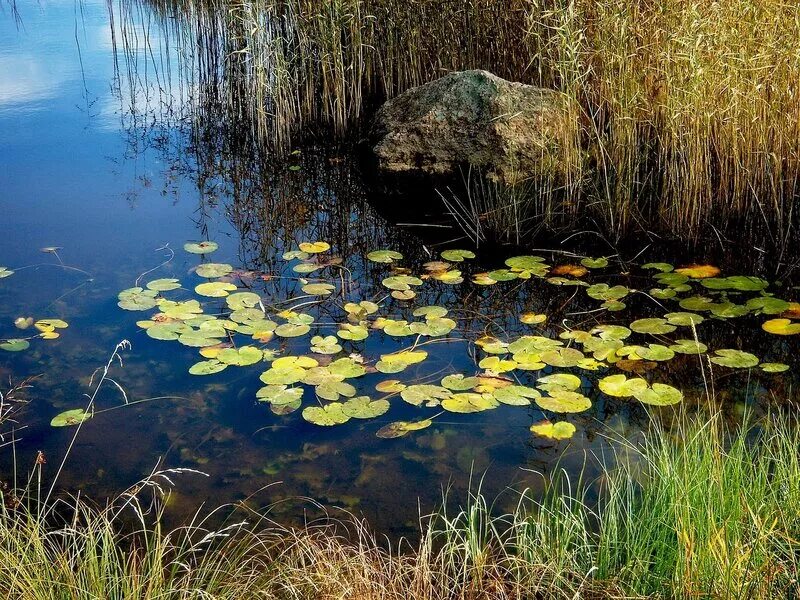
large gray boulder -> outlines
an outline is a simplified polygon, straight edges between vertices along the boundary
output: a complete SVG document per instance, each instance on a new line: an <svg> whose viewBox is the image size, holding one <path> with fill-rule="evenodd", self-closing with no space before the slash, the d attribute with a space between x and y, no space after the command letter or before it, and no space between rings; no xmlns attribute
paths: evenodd
<svg viewBox="0 0 800 600"><path fill-rule="evenodd" d="M409 90L384 104L377 114L373 128L374 152L382 169L394 172L422 172L434 174L448 174L465 165L480 169L494 180L512 183L535 177L563 175L569 161L564 158L571 149L574 156L578 130L577 113L565 95L555 91L505 80L483 70L452 72L437 80Z"/></svg>

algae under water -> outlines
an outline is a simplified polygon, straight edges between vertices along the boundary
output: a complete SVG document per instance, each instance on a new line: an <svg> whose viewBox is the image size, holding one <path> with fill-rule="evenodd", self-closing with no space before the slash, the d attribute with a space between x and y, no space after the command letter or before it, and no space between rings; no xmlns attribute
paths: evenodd
<svg viewBox="0 0 800 600"><path fill-rule="evenodd" d="M0 374L4 380L39 375L14 431L3 429L24 469L41 449L50 463L59 464L78 422L82 429L58 486L100 498L126 488L158 464L202 470L207 476L182 477L172 499L175 515L187 515L199 504L243 500L262 505L287 496L304 496L353 509L382 531L404 533L415 528L418 498L426 511L440 501L442 487L466 488L472 475L486 471L485 491L541 484L534 471L582 470L587 453L604 454L609 431L635 437L653 415L668 418L676 405L691 410L713 400L734 420L745 406L757 411L796 400L800 292L787 281L776 281L775 270L741 260L742 249L728 248L727 254L670 257L651 249L602 247L591 252L519 248L477 253L451 224L430 228L431 214L418 214L418 228L385 216L387 200L365 186L346 147L301 147L284 160L270 161L206 136L215 126L188 121L181 107L192 102L193 84L170 86L171 103L163 103L163 84L118 67L114 27L105 3L84 2L78 9L58 3L16 5L23 27L10 13L0 17L0 150L5 167L0 175L0 206L5 234L0 241ZM123 338L132 343L112 373L127 397L111 386L102 389L91 413L84 412L91 376ZM127 44L128 60L146 72L153 40L144 36ZM11 452L0 454L3 481L12 481ZM285 518L303 518L302 509L285 504ZM148 25L145 11L137 17L142 32Z"/></svg>

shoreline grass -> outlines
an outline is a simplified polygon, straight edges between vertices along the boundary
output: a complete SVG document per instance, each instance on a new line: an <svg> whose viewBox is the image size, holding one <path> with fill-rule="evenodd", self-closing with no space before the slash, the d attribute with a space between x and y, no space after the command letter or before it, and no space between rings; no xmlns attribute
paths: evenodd
<svg viewBox="0 0 800 600"><path fill-rule="evenodd" d="M787 598L800 593L800 435L794 418L774 415L742 429L727 428L719 414L707 419L683 416L668 430L654 425L642 445L620 441L620 453L598 480L585 485L562 474L551 480L543 499L522 492L514 510L499 516L478 488L455 513L444 510L422 521L420 543L390 543L373 535L366 523L350 515L290 529L272 521L268 515L237 506L223 526L211 528L209 516L168 532L161 525L163 494L179 471L158 471L102 508L80 499L54 501L42 510L5 504L0 518L0 594L6 598L241 598L312 599L643 598ZM589 504L591 490L600 490L599 502Z"/></svg>

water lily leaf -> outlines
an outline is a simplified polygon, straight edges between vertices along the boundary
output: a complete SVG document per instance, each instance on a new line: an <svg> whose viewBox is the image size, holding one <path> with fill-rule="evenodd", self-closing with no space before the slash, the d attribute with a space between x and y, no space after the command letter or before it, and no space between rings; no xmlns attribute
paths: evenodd
<svg viewBox="0 0 800 600"><path fill-rule="evenodd" d="M302 412L303 419L311 423L320 426L332 426L345 423L351 418L343 412L343 405L340 403L332 403L321 407L315 406L305 408Z"/></svg>
<svg viewBox="0 0 800 600"><path fill-rule="evenodd" d="M468 250L452 249L443 251L440 255L442 259L452 262L462 262L466 259L474 259L475 257L474 252Z"/></svg>
<svg viewBox="0 0 800 600"><path fill-rule="evenodd" d="M274 366L260 375L261 381L268 385L289 385L302 381L306 374L306 369L296 366L274 367Z"/></svg>
<svg viewBox="0 0 800 600"><path fill-rule="evenodd" d="M434 279L443 283L451 285L455 285L464 282L461 271L456 269L446 271L434 273L430 275Z"/></svg>
<svg viewBox="0 0 800 600"><path fill-rule="evenodd" d="M790 309L791 305L790 303L784 300L770 296L760 296L762 297L752 298L746 302L745 306L751 311L763 314L780 314Z"/></svg>
<svg viewBox="0 0 800 600"><path fill-rule="evenodd" d="M630 329L638 333L642 333L654 335L666 334L675 331L676 327L672 324L668 323L666 319L660 318L647 318L636 320L630 324Z"/></svg>
<svg viewBox="0 0 800 600"><path fill-rule="evenodd" d="M610 311L620 311L626 308L628 306L624 303L616 300L607 300L602 303L601 307L606 309Z"/></svg>
<svg viewBox="0 0 800 600"><path fill-rule="evenodd" d="M327 242L321 241L316 241L314 242L304 242L299 244L298 246L301 251L310 254L322 253L330 250L331 246Z"/></svg>
<svg viewBox="0 0 800 600"><path fill-rule="evenodd" d="M336 381L335 376L315 386L316 394L321 398L332 401L337 401L341 395L348 398L355 396L356 391L355 387L348 383L343 381ZM304 378L304 383L309 383L308 379Z"/></svg>
<svg viewBox="0 0 800 600"><path fill-rule="evenodd" d="M676 341L668 347L675 353L690 355L704 354L708 349L706 345L696 340L688 339L681 339Z"/></svg>
<svg viewBox="0 0 800 600"><path fill-rule="evenodd" d="M45 331L55 329L62 329L68 327L68 323L60 319L52 318L47 318L43 319L40 319L35 322L35 327L41 331Z"/></svg>
<svg viewBox="0 0 800 600"><path fill-rule="evenodd" d="M541 353L541 361L550 366L561 368L567 368L577 366L585 357L581 351L573 348L559 348L557 349L549 350Z"/></svg>
<svg viewBox="0 0 800 600"><path fill-rule="evenodd" d="M320 264L312 262L300 262L292 267L292 270L297 273L303 274L307 274L312 273L324 267L325 265Z"/></svg>
<svg viewBox="0 0 800 600"><path fill-rule="evenodd" d="M642 403L657 406L665 406L680 403L683 399L683 393L678 389L668 385L659 383L654 383L651 387L635 390L634 397Z"/></svg>
<svg viewBox="0 0 800 600"><path fill-rule="evenodd" d="M92 418L92 414L80 408L78 409L73 409L62 412L57 415L51 420L50 425L56 427L75 426Z"/></svg>
<svg viewBox="0 0 800 600"><path fill-rule="evenodd" d="M398 393L405 389L407 386L403 383L398 380L391 379L382 381L375 385L375 390L384 393Z"/></svg>
<svg viewBox="0 0 800 600"><path fill-rule="evenodd" d="M345 378L355 378L360 377L366 374L366 370L362 364L351 357L344 357L332 362L328 366L329 371L335 375L339 375Z"/></svg>
<svg viewBox="0 0 800 600"><path fill-rule="evenodd" d="M134 311L141 311L150 309L155 307L157 303L155 298L158 292L154 290L146 290L140 287L134 287L121 291L118 295L118 306L125 310Z"/></svg>
<svg viewBox="0 0 800 600"><path fill-rule="evenodd" d="M253 309L260 304L260 297L258 294L251 292L237 292L226 297L226 303L232 311L238 311L246 309ZM260 315L256 318L263 318L263 312L259 310Z"/></svg>
<svg viewBox="0 0 800 600"><path fill-rule="evenodd" d="M495 282L508 281L514 280L519 278L519 274L508 269L497 269L487 273L487 277Z"/></svg>
<svg viewBox="0 0 800 600"><path fill-rule="evenodd" d="M530 325L539 324L544 323L548 318L546 314L540 314L529 312L521 314L519 319L522 323Z"/></svg>
<svg viewBox="0 0 800 600"><path fill-rule="evenodd" d="M236 286L230 283L222 282L208 282L200 284L195 287L195 292L201 296L219 298L228 296L230 292L237 290Z"/></svg>
<svg viewBox="0 0 800 600"><path fill-rule="evenodd" d="M388 411L390 407L390 403L384 399L372 400L367 396L358 396L346 401L342 406L342 410L344 414L351 418L366 419L379 417Z"/></svg>
<svg viewBox="0 0 800 600"><path fill-rule="evenodd" d="M520 385L507 385L507 386L496 388L491 393L497 401L503 404L517 406L526 406L530 404L531 400L535 400L541 396L540 392L536 389Z"/></svg>
<svg viewBox="0 0 800 600"><path fill-rule="evenodd" d="M413 333L435 337L446 335L452 331L458 325L453 319L437 317L439 318L428 318L424 323L416 322L408 325Z"/></svg>
<svg viewBox="0 0 800 600"><path fill-rule="evenodd" d="M228 364L220 362L219 360L212 359L210 360L197 362L189 368L189 373L193 375L208 375L217 373L227 368Z"/></svg>
<svg viewBox="0 0 800 600"><path fill-rule="evenodd" d="M644 269L656 270L662 272L671 272L674 268L672 264L666 263L652 262L654 263L647 263L641 266Z"/></svg>
<svg viewBox="0 0 800 600"><path fill-rule="evenodd" d="M233 267L229 264L223 263L203 263L205 264L198 265L195 272L198 276L209 279L214 278L223 277L229 274L233 271Z"/></svg>
<svg viewBox="0 0 800 600"><path fill-rule="evenodd" d="M220 351L216 357L219 361L228 365L241 366L246 366L258 363L262 360L263 354L261 350L252 346L244 346L239 348L227 348Z"/></svg>
<svg viewBox="0 0 800 600"><path fill-rule="evenodd" d="M601 391L608 396L615 397L631 397L649 387L647 381L641 378L629 378L623 374L615 374L603 378L598 382L598 386Z"/></svg>
<svg viewBox="0 0 800 600"><path fill-rule="evenodd" d="M444 317L447 315L448 311L446 308L439 306L423 306L415 309L412 314L417 317L424 317L427 319L432 319Z"/></svg>
<svg viewBox="0 0 800 600"><path fill-rule="evenodd" d="M706 319L704 317L695 313L685 312L672 312L663 316L669 324L679 326L696 326L703 322Z"/></svg>
<svg viewBox="0 0 800 600"><path fill-rule="evenodd" d="M636 354L642 359L650 361L667 361L675 357L675 352L673 350L666 346L658 344L650 344L646 347L638 347Z"/></svg>
<svg viewBox="0 0 800 600"><path fill-rule="evenodd" d="M398 337L413 335L413 331L407 322L402 320L397 321L393 320L387 320L387 322L383 329L384 333L391 336Z"/></svg>
<svg viewBox="0 0 800 600"><path fill-rule="evenodd" d="M779 373L787 371L790 369L789 365L782 363L770 362L762 363L759 365L762 371L768 373Z"/></svg>
<svg viewBox="0 0 800 600"><path fill-rule="evenodd" d="M485 336L475 340L475 344L481 348L486 352L492 354L507 354L509 351L509 344L491 336Z"/></svg>
<svg viewBox="0 0 800 600"><path fill-rule="evenodd" d="M382 428L376 433L377 437L385 439L389 439L401 437L412 431L421 430L431 426L433 422L431 419L425 419L420 421L415 422L399 421L390 423Z"/></svg>
<svg viewBox="0 0 800 600"><path fill-rule="evenodd" d="M158 302L158 306L164 316L174 319L183 320L197 319L202 312L202 308L199 302L194 299L182 302L177 302L161 299Z"/></svg>
<svg viewBox="0 0 800 600"><path fill-rule="evenodd" d="M673 288L653 288L648 292L653 298L661 300L665 300L674 298L677 294L677 291Z"/></svg>
<svg viewBox="0 0 800 600"><path fill-rule="evenodd" d="M722 302L709 305L710 312L716 317L721 318L735 318L745 316L751 311L744 305L739 305L729 302Z"/></svg>
<svg viewBox="0 0 800 600"><path fill-rule="evenodd" d="M689 282L689 276L674 272L670 272L668 273L659 273L653 276L654 279L663 285L674 288L678 288Z"/></svg>
<svg viewBox="0 0 800 600"><path fill-rule="evenodd" d="M153 339L167 341L177 340L181 334L194 332L191 327L182 322L165 322L163 323L155 323L146 329L146 334Z"/></svg>
<svg viewBox="0 0 800 600"><path fill-rule="evenodd" d="M353 315L355 318L360 320L368 315L376 313L380 307L376 304L369 301L362 301L356 304L351 302L344 304L344 309L349 315Z"/></svg>
<svg viewBox="0 0 800 600"><path fill-rule="evenodd" d="M497 356L490 356L482 359L479 363L479 367L496 373L502 373L514 370L518 366L515 360L506 360L502 359Z"/></svg>
<svg viewBox="0 0 800 600"><path fill-rule="evenodd" d="M4 267L0 266L0 279L8 277L15 273L14 272L14 271L6 267Z"/></svg>
<svg viewBox="0 0 800 600"><path fill-rule="evenodd" d="M299 409L302 404L302 400L296 400L292 402L282 403L273 403L275 402L269 404L270 411L274 414L278 416L284 416L289 414Z"/></svg>
<svg viewBox="0 0 800 600"><path fill-rule="evenodd" d="M423 402L429 405L436 405L442 400L451 396L452 392L446 388L440 386L424 384L415 384L407 387L401 391L401 398L410 404L417 406L421 405Z"/></svg>
<svg viewBox="0 0 800 600"><path fill-rule="evenodd" d="M716 277L703 280L700 284L709 289L720 290L759 291L764 289L768 286L768 282L757 277L737 275L728 277L720 278Z"/></svg>
<svg viewBox="0 0 800 600"><path fill-rule="evenodd" d="M160 291L158 292L169 291L179 289L181 285L179 280L174 278L163 278L151 281L147 283L146 287L151 290Z"/></svg>
<svg viewBox="0 0 800 600"><path fill-rule="evenodd" d="M302 387L289 387L286 385L268 385L261 388L257 391L256 396L259 401L267 402L277 405L290 405L301 400L304 392Z"/></svg>
<svg viewBox="0 0 800 600"><path fill-rule="evenodd" d="M299 337L307 334L310 330L310 326L306 324L285 323L276 327L274 331L275 334L281 337Z"/></svg>
<svg viewBox="0 0 800 600"><path fill-rule="evenodd" d="M27 340L23 339L8 339L0 342L0 349L11 352L17 352L25 350L29 348L30 344Z"/></svg>
<svg viewBox="0 0 800 600"><path fill-rule="evenodd" d="M407 301L412 299L417 296L415 291L408 289L410 290L393 290L390 294L392 297L398 300Z"/></svg>
<svg viewBox="0 0 800 600"><path fill-rule="evenodd" d="M442 400L441 407L449 412L460 413L469 413L480 412L498 407L499 405L498 401L490 394L469 393L457 393Z"/></svg>
<svg viewBox="0 0 800 600"><path fill-rule="evenodd" d="M577 376L567 373L556 373L538 378L536 382L537 387L550 392L554 390L562 390L571 391L580 388L581 384L581 379Z"/></svg>
<svg viewBox="0 0 800 600"><path fill-rule="evenodd" d="M340 324L341 328L337 331L337 335L342 339L353 341L360 341L366 339L368 336L368 332L367 328L361 325L347 324Z"/></svg>
<svg viewBox="0 0 800 600"><path fill-rule="evenodd" d="M716 356L709 358L712 363L731 368L750 368L758 365L759 360L754 354L733 349L723 349L715 351Z"/></svg>
<svg viewBox="0 0 800 600"><path fill-rule="evenodd" d="M589 398L579 393L561 389L553 389L548 392L550 396L541 396L535 399L536 404L544 410L559 413L578 413L589 409L592 404Z"/></svg>
<svg viewBox="0 0 800 600"><path fill-rule="evenodd" d="M567 276L579 278L582 277L588 273L587 268L581 265L567 264L556 265L550 272L554 275L561 276Z"/></svg>
<svg viewBox="0 0 800 600"><path fill-rule="evenodd" d="M321 354L335 354L341 351L342 347L335 336L315 336L311 338L311 350L316 353Z"/></svg>
<svg viewBox="0 0 800 600"><path fill-rule="evenodd" d="M618 325L598 325L591 330L591 333L597 335L604 340L626 340L632 333L630 329L626 327Z"/></svg>
<svg viewBox="0 0 800 600"><path fill-rule="evenodd" d="M597 283L586 288L586 292L588 296L594 299L607 301L620 300L628 295L630 292L629 288L621 285L617 285L612 287L604 283Z"/></svg>
<svg viewBox="0 0 800 600"><path fill-rule="evenodd" d="M595 269L607 267L609 263L607 258L603 257L595 258L588 258L588 257L581 260L581 265L590 269Z"/></svg>
<svg viewBox="0 0 800 600"><path fill-rule="evenodd" d="M329 295L335 291L335 286L330 284L324 283L312 283L304 285L301 289L304 293L311 295L316 295L320 296Z"/></svg>
<svg viewBox="0 0 800 600"><path fill-rule="evenodd" d="M524 255L522 256L517 256L509 258L505 261L505 265L513 269L518 269L524 271L538 271L544 266L546 269L545 258L538 256Z"/></svg>
<svg viewBox="0 0 800 600"><path fill-rule="evenodd" d="M777 335L793 335L800 334L800 323L795 323L788 319L784 318L777 318L765 321L762 325L763 330L769 333Z"/></svg>
<svg viewBox="0 0 800 600"><path fill-rule="evenodd" d="M214 346L220 342L219 338L224 336L213 331L195 331L193 330L179 335L178 340L181 344L191 347L201 347Z"/></svg>
<svg viewBox="0 0 800 600"><path fill-rule="evenodd" d="M410 290L410 286L417 286L422 285L423 281L417 277L406 275L396 275L385 278L381 283L390 290L402 291L406 291Z"/></svg>
<svg viewBox="0 0 800 600"><path fill-rule="evenodd" d="M524 335L508 345L508 350L514 354L531 354L556 349L564 345L561 341L541 336L536 336ZM482 348L486 351L486 345Z"/></svg>
<svg viewBox="0 0 800 600"><path fill-rule="evenodd" d="M419 363L425 360L429 354L425 351L407 351L409 350L390 354L382 355L380 360L376 363L375 367L379 372L386 373L397 373L402 371L410 365Z"/></svg>
<svg viewBox="0 0 800 600"><path fill-rule="evenodd" d="M472 282L477 285L481 285L485 286L497 284L498 280L491 278L488 273L479 273L472 276Z"/></svg>
<svg viewBox="0 0 800 600"><path fill-rule="evenodd" d="M575 426L570 423L562 421L554 423L547 421L542 421L531 426L530 429L533 433L541 436L556 440L562 440L571 438L574 434L576 430Z"/></svg>
<svg viewBox="0 0 800 600"><path fill-rule="evenodd" d="M441 385L446 388L453 391L463 391L472 389L480 383L477 377L467 377L462 374L452 374L444 377L441 381Z"/></svg>
<svg viewBox="0 0 800 600"><path fill-rule="evenodd" d="M307 260L310 256L309 254L300 250L291 250L283 253L282 258L288 261L295 259L303 260L303 261Z"/></svg>
<svg viewBox="0 0 800 600"><path fill-rule="evenodd" d="M392 250L376 250L367 254L367 259L373 262L386 264L391 263L397 260L401 260L404 256L400 253Z"/></svg>
<svg viewBox="0 0 800 600"><path fill-rule="evenodd" d="M720 270L717 266L709 265L694 264L675 269L675 272L694 279L702 279L715 277L720 274Z"/></svg>
<svg viewBox="0 0 800 600"><path fill-rule="evenodd" d="M199 242L188 242L184 244L184 250L193 254L210 254L218 249L218 243L211 241L201 241Z"/></svg>
<svg viewBox="0 0 800 600"><path fill-rule="evenodd" d="M682 299L679 303L680 307L690 311L703 311L710 310L710 307L714 305L714 301L710 298L702 296L694 296Z"/></svg>

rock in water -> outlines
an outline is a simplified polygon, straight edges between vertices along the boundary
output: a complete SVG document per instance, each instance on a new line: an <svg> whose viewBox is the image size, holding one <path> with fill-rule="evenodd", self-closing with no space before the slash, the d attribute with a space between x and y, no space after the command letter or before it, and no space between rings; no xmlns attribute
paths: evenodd
<svg viewBox="0 0 800 600"><path fill-rule="evenodd" d="M563 176L574 162L579 136L578 112L567 96L559 92L505 80L483 70L472 70L451 73L437 80L409 90L386 103L378 112L374 126L374 152L382 169L394 172L419 171L434 174L452 173L462 165L480 169L493 179L511 184L537 176Z"/></svg>

